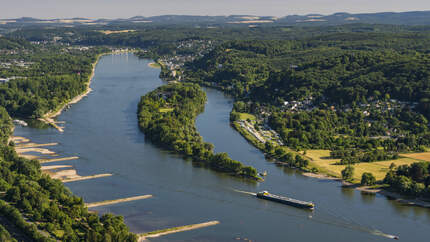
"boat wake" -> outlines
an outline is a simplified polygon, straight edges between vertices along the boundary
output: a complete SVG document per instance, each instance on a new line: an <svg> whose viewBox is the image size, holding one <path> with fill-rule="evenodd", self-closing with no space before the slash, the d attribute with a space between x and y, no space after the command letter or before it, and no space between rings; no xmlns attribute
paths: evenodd
<svg viewBox="0 0 430 242"><path fill-rule="evenodd" d="M251 195L256 196L256 193L244 191L233 189L232 190L239 193L241 193Z"/></svg>
<svg viewBox="0 0 430 242"><path fill-rule="evenodd" d="M394 239L398 240L399 238L398 236L387 234L382 232L378 230L375 230L371 232L373 235L385 237L390 239Z"/></svg>
<svg viewBox="0 0 430 242"><path fill-rule="evenodd" d="M326 207L325 209L328 214L323 215L323 217L317 218L319 217L311 218L311 219L316 222L334 226L341 227L348 229L359 231L377 236L385 237L386 238L399 240L399 237L395 235L387 234L379 230L375 229L370 226L367 226L362 224L355 221L351 218L348 218Z"/></svg>
<svg viewBox="0 0 430 242"><path fill-rule="evenodd" d="M314 222L333 226L342 227L348 229L365 232L377 236L379 236L391 239L399 240L399 237L395 235L387 234L383 232L361 224L352 220L351 218L347 218L343 216L332 210L326 207L322 209L328 214L323 215L323 217L317 216L313 216L318 214L313 213L307 217L309 219ZM234 191L240 193L249 195L256 196L256 193L245 191L230 188ZM291 216L296 216L302 218L302 216L292 215L294 214L288 214Z"/></svg>

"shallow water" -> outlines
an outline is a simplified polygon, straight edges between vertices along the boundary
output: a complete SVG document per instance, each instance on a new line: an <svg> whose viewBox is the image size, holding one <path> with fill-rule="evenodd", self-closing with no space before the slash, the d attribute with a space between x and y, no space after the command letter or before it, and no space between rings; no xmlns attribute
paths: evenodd
<svg viewBox="0 0 430 242"><path fill-rule="evenodd" d="M430 227L430 213L429 209L405 207L382 196L361 195L358 191L340 188L340 184L332 181L324 181L305 177L295 170L280 168L265 160L263 154L251 145L233 129L229 125L229 113L232 107L232 99L215 90L206 89L208 100L205 112L197 118L197 128L205 140L214 144L216 152L226 152L233 158L255 167L260 171L268 170L266 181L261 183L249 182L194 166L191 162L162 150L150 143L138 129L136 111L139 97L165 83L158 78L159 70L148 67L149 60L141 60L130 54L103 56L97 66L95 76L91 85L93 92L60 116L58 120L65 121L65 133L60 133L53 128L41 129L17 126L14 135L26 137L37 143L59 142L58 146L48 147L61 156L80 156L78 160L48 163L52 165L72 164L81 176L112 172L112 177L69 183L65 184L76 194L83 197L86 202L102 201L147 194L152 194L154 198L95 208L99 213L110 212L123 216L131 231L139 233L175 226L219 220L221 224L211 227L150 239L154 241L238 241L246 239L254 241L386 241L376 230L389 234L399 235L402 241L427 241ZM303 200L316 202L316 210L311 212L259 199L236 190L250 192L265 190Z"/></svg>

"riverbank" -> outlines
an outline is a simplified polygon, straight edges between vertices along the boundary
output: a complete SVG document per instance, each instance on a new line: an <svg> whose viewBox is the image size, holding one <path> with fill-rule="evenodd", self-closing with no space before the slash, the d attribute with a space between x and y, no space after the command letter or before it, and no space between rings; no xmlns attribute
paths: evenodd
<svg viewBox="0 0 430 242"><path fill-rule="evenodd" d="M395 192L389 191L381 187L376 188L371 186L361 186L360 184L356 184L348 182L340 178L327 175L326 174L318 173L303 172L302 175L308 177L323 180L328 180L340 182L343 188L349 188L354 189L360 191L364 194L379 194L384 196L390 199L405 205L421 207L426 208L430 208L430 201L426 201L416 198L407 198L400 194Z"/></svg>
<svg viewBox="0 0 430 242"><path fill-rule="evenodd" d="M70 105L75 104L81 100L86 96L93 90L90 88L91 82L95 74L95 71L97 64L102 56L106 55L111 53L102 53L97 55L96 60L92 65L92 70L87 82L86 83L86 90L81 94L77 96L76 96L69 101L59 106L56 110L46 113L46 114L42 116L44 117L37 119L43 122L52 126L60 132L64 132L64 127L59 126L57 122L53 119L56 117L60 115L64 109Z"/></svg>
<svg viewBox="0 0 430 242"><path fill-rule="evenodd" d="M337 175L330 171L326 169L318 169L318 173L310 172L308 170L301 168L297 168L291 167L302 171L302 175L307 177L324 180L328 180L337 181L342 183L342 187L347 188L355 189L364 193L371 194L379 194L403 204L411 206L417 206L426 208L430 208L430 202L415 198L411 199L405 197L398 193L392 192L387 190L382 187L378 188L364 186L360 186L358 180L354 183L347 182ZM261 142L254 136L241 127L237 122L231 121L231 126L235 128L247 141L260 150L264 153L264 144ZM313 160L307 156L299 154L310 160L310 166L315 168L316 167ZM276 161L275 163L280 165L284 165L284 162ZM390 165L388 163L387 167Z"/></svg>

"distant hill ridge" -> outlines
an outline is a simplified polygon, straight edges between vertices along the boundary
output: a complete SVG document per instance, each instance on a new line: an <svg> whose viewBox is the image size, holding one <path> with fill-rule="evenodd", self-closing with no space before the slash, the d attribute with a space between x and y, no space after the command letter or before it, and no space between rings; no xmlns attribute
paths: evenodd
<svg viewBox="0 0 430 242"><path fill-rule="evenodd" d="M164 15L147 17L143 16L136 16L126 19L98 19L78 18L56 19L38 19L30 17L25 17L14 19L3 19L4 24L86 24L90 23L95 24L109 24L133 22L139 22L165 24L192 24L196 25L227 24L245 24L300 25L332 25L352 23L384 24L407 25L430 25L430 11L413 11L409 12L394 12L364 13L354 14L343 12L336 13L329 15L314 14L300 15L289 15L279 18L271 16L238 15L222 16L208 16L186 15Z"/></svg>

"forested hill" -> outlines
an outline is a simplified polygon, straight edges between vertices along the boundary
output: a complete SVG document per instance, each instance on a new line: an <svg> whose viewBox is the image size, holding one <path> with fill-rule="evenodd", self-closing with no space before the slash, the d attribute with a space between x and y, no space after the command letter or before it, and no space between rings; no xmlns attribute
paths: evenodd
<svg viewBox="0 0 430 242"><path fill-rule="evenodd" d="M254 113L264 122L280 134L281 139L290 147L297 150L308 149L329 149L335 152L341 149L342 163L347 164L390 159L397 156L395 152L425 151L430 144L429 122L430 114L430 73L429 69L430 37L424 33L334 33L301 40L283 40L233 41L222 44L206 55L185 66L185 80L219 88L234 95L242 103L239 112ZM350 149L356 150L352 156L347 155Z"/></svg>
<svg viewBox="0 0 430 242"><path fill-rule="evenodd" d="M169 25L206 26L259 25L267 25L271 26L276 25L332 25L355 23L386 24L407 25L423 25L430 24L430 11L411 11L409 12L395 12L363 13L355 14L344 12L336 13L328 15L323 15L318 13L303 15L287 15L279 18L272 16L237 15L223 16L205 16L183 15L167 15L146 17L144 16L137 16L125 19L97 19L99 20L78 18L68 19L38 19L26 17L6 20L5 25L12 27L19 27L31 25L34 26L87 26L89 22L93 26L109 25L116 26L136 26L140 25L151 26Z"/></svg>
<svg viewBox="0 0 430 242"><path fill-rule="evenodd" d="M30 43L24 40L20 39L9 39L4 37L0 37L0 50L13 50L25 48L32 48Z"/></svg>
<svg viewBox="0 0 430 242"><path fill-rule="evenodd" d="M241 98L251 98L256 101L279 105L287 101L301 101L309 98L334 106L366 103L370 100L390 98L408 102L417 102L416 109L430 118L430 72L428 68L430 61L428 54L430 50L430 36L426 34L371 34L359 33L341 34L331 34L304 40L278 41L236 41L227 43L217 48L204 57L188 65L188 74L189 80L216 86L228 91Z"/></svg>

